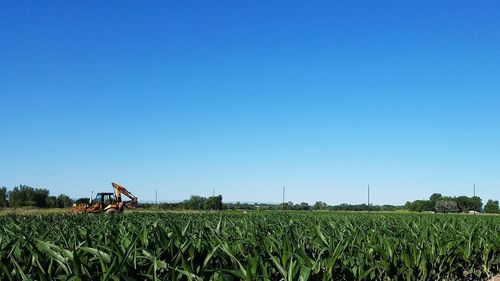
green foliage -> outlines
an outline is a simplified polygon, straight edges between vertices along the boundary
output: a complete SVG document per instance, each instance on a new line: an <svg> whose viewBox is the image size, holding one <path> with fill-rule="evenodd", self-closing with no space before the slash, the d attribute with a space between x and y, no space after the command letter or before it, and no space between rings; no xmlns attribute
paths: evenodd
<svg viewBox="0 0 500 281"><path fill-rule="evenodd" d="M61 195L57 196L57 207L60 208L65 208L70 207L73 205L74 201L68 196L64 194L59 194Z"/></svg>
<svg viewBox="0 0 500 281"><path fill-rule="evenodd" d="M464 212L475 211L480 212L481 210L482 205L482 201L479 197L475 196L476 197L459 196L454 199L457 203L458 208L460 212Z"/></svg>
<svg viewBox="0 0 500 281"><path fill-rule="evenodd" d="M0 192L0 198L4 191L8 196L8 203L9 207L26 207L49 208L63 208L71 206L74 202L66 195L62 194L57 197L53 196L49 196L49 190L40 188L35 188L24 185L21 185L8 192L6 188L2 188ZM7 201L5 197L3 199ZM1 204L1 198L0 201Z"/></svg>
<svg viewBox="0 0 500 281"><path fill-rule="evenodd" d="M441 200L443 196L439 193L435 193L431 195L429 199L430 201L435 203L440 200Z"/></svg>
<svg viewBox="0 0 500 281"><path fill-rule="evenodd" d="M459 211L460 210L456 201L450 200L448 200L444 199L446 200L441 200L437 201L435 207L435 211L439 213L455 213Z"/></svg>
<svg viewBox="0 0 500 281"><path fill-rule="evenodd" d="M222 210L222 196L220 195L218 196L212 196L207 198L204 203L204 210Z"/></svg>
<svg viewBox="0 0 500 281"><path fill-rule="evenodd" d="M12 191L9 192L9 203L10 207L21 207L25 206L38 207L42 207L40 208L46 207L47 203L46 200L49 194L49 191L45 189L35 188L24 185L20 185L19 187L15 187Z"/></svg>
<svg viewBox="0 0 500 281"><path fill-rule="evenodd" d="M299 203L301 204L296 205L294 209L297 210L310 210L311 208L308 203L304 202Z"/></svg>
<svg viewBox="0 0 500 281"><path fill-rule="evenodd" d="M8 204L7 197L7 188L5 187L1 187L0 190L0 208L3 207L7 207L7 202Z"/></svg>
<svg viewBox="0 0 500 281"><path fill-rule="evenodd" d="M475 211L477 212L481 212L483 204L481 198L477 196L476 196L469 198L469 210Z"/></svg>
<svg viewBox="0 0 500 281"><path fill-rule="evenodd" d="M490 201L489 199L485 205L484 210L485 213L500 213L499 202L500 201L494 201L490 199Z"/></svg>
<svg viewBox="0 0 500 281"><path fill-rule="evenodd" d="M159 213L133 213L117 216L71 215L21 216L0 216L0 280L376 280L484 280L500 271L500 216L463 216L376 214L341 214L302 212L251 212L247 214L239 213L201 213L193 214Z"/></svg>
<svg viewBox="0 0 500 281"><path fill-rule="evenodd" d="M316 210L323 210L327 209L328 205L324 202L320 201L318 201L313 205L313 209Z"/></svg>
<svg viewBox="0 0 500 281"><path fill-rule="evenodd" d="M216 196L212 196L207 198L195 195L191 195L190 199L184 201L180 203L164 204L160 204L159 208L166 209L173 209L194 210L223 210L222 197L221 195Z"/></svg>
<svg viewBox="0 0 500 281"><path fill-rule="evenodd" d="M49 208L56 208L57 206L57 197L55 196L48 196L46 199L46 206Z"/></svg>
<svg viewBox="0 0 500 281"><path fill-rule="evenodd" d="M79 204L85 204L89 203L90 199L87 197L83 198L78 198L78 199L74 201L74 203Z"/></svg>
<svg viewBox="0 0 500 281"><path fill-rule="evenodd" d="M412 202L407 202L406 205L405 205L408 210L416 212L430 211L434 211L435 209L435 203L437 202L433 202L429 200L416 200Z"/></svg>
<svg viewBox="0 0 500 281"><path fill-rule="evenodd" d="M405 204L405 208L411 211L420 212L426 211L447 212L467 212L472 211L481 212L482 206L482 202L481 198L476 196L470 197L465 196L451 197L443 197L440 193L435 193L430 196L429 200L416 200L412 202L408 202Z"/></svg>

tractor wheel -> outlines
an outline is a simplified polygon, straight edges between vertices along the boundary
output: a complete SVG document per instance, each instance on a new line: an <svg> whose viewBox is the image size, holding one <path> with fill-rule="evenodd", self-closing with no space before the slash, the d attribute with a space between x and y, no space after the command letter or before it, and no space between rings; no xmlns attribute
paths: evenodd
<svg viewBox="0 0 500 281"><path fill-rule="evenodd" d="M112 208L107 210L106 209L105 214L116 214L117 212L117 210Z"/></svg>

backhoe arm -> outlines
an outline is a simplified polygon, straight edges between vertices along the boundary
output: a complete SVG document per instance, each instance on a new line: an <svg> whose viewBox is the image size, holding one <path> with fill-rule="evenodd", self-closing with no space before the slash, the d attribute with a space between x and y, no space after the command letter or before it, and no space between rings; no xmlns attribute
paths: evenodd
<svg viewBox="0 0 500 281"><path fill-rule="evenodd" d="M134 208L137 206L137 202L138 198L128 191L127 189L120 185L116 183L112 183L113 188L114 187L116 194L118 204L120 204L120 207L124 205L129 208ZM122 201L121 195L123 194L131 200L126 201Z"/></svg>

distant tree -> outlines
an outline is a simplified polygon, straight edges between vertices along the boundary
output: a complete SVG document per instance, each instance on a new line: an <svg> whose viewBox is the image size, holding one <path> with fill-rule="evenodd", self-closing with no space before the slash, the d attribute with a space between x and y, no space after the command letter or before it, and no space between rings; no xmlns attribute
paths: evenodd
<svg viewBox="0 0 500 281"><path fill-rule="evenodd" d="M76 200L75 201L76 204L85 204L89 203L90 199L87 197L83 198L79 198Z"/></svg>
<svg viewBox="0 0 500 281"><path fill-rule="evenodd" d="M426 211L434 211L437 201L441 200L444 197L439 193L435 193L430 196L428 205L425 207Z"/></svg>
<svg viewBox="0 0 500 281"><path fill-rule="evenodd" d="M466 196L459 196L455 198L454 199L454 200L457 204L457 206L459 210L459 212L468 212L469 210L469 198Z"/></svg>
<svg viewBox="0 0 500 281"><path fill-rule="evenodd" d="M57 197L55 196L48 196L46 199L46 206L49 208L57 208Z"/></svg>
<svg viewBox="0 0 500 281"><path fill-rule="evenodd" d="M483 204L481 198L477 196L474 196L470 198L470 210L473 210L477 212L481 212Z"/></svg>
<svg viewBox="0 0 500 281"><path fill-rule="evenodd" d="M408 201L407 201L404 206L404 207L406 210L410 210L411 206L412 206L412 202Z"/></svg>
<svg viewBox="0 0 500 281"><path fill-rule="evenodd" d="M300 204L294 205L294 209L297 210L310 210L310 208L309 204L305 202L301 202Z"/></svg>
<svg viewBox="0 0 500 281"><path fill-rule="evenodd" d="M284 203L282 207L285 210L292 210L294 205L292 201L290 201L285 203Z"/></svg>
<svg viewBox="0 0 500 281"><path fill-rule="evenodd" d="M433 205L432 204L429 200L416 200L412 202L411 202L409 206L409 210L412 211L417 212L428 211L429 207ZM431 211L433 211L432 208Z"/></svg>
<svg viewBox="0 0 500 281"><path fill-rule="evenodd" d="M385 211L395 211L399 208L400 209L401 207L400 206L388 205L384 205L380 206L380 210ZM379 206L372 206L376 208L379 207Z"/></svg>
<svg viewBox="0 0 500 281"><path fill-rule="evenodd" d="M320 201L318 201L313 205L313 209L316 210L322 210L327 209L328 205L324 202Z"/></svg>
<svg viewBox="0 0 500 281"><path fill-rule="evenodd" d="M5 187L1 187L0 190L0 207L7 207L8 203L7 198L7 188Z"/></svg>
<svg viewBox="0 0 500 281"><path fill-rule="evenodd" d="M16 186L13 190L9 191L8 195L9 199L9 206L12 207L34 206L35 206L34 195L34 189L31 187L23 185L19 185L21 186Z"/></svg>
<svg viewBox="0 0 500 281"><path fill-rule="evenodd" d="M490 199L490 201L489 199L485 205L484 210L485 213L500 213L499 203L500 202L496 200L494 201Z"/></svg>
<svg viewBox="0 0 500 281"><path fill-rule="evenodd" d="M429 200L433 202L437 202L438 200L442 199L442 195L439 193L435 193L431 195L429 199Z"/></svg>
<svg viewBox="0 0 500 281"><path fill-rule="evenodd" d="M203 210L205 204L206 198L200 196L194 195L192 195L189 200L184 200L181 204L181 205L183 209L196 210Z"/></svg>
<svg viewBox="0 0 500 281"><path fill-rule="evenodd" d="M464 212L475 211L480 212L482 208L482 202L481 198L476 196L472 197L463 196L459 196L452 199L456 201L460 212Z"/></svg>
<svg viewBox="0 0 500 281"><path fill-rule="evenodd" d="M46 208L47 206L47 198L49 195L49 191L50 190L37 188L33 190L33 200L35 204L35 207L42 208Z"/></svg>
<svg viewBox="0 0 500 281"><path fill-rule="evenodd" d="M441 213L455 213L460 211L460 209L459 209L456 201L444 199L445 200L440 200L436 202L435 211Z"/></svg>
<svg viewBox="0 0 500 281"><path fill-rule="evenodd" d="M207 198L204 203L204 209L207 210L222 210L222 196L220 195L218 196L212 196Z"/></svg>
<svg viewBox="0 0 500 281"><path fill-rule="evenodd" d="M64 194L60 194L57 198L57 207L60 208L66 208L72 206L74 201L68 196Z"/></svg>

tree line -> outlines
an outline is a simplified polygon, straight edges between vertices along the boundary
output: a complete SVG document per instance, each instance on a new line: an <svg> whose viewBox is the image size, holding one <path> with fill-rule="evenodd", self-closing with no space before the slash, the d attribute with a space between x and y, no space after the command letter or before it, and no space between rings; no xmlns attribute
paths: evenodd
<svg viewBox="0 0 500 281"><path fill-rule="evenodd" d="M328 205L327 203L320 201L315 202L312 206L307 203L308 202L294 203L290 201L280 204L242 203L238 202L234 203L230 203L224 204L224 209L236 209L255 210L259 209L264 210L313 210L336 211L394 211L402 208L402 206L386 205L374 205L370 204L369 206L366 204L352 204Z"/></svg>
<svg viewBox="0 0 500 281"><path fill-rule="evenodd" d="M417 212L427 212L450 213L484 212L487 213L499 213L499 202L489 199L483 208L482 198L475 196L470 197L466 196L457 196L459 197L444 196L438 193L433 193L428 200L416 200L412 202L408 201L405 205L405 209Z"/></svg>
<svg viewBox="0 0 500 281"><path fill-rule="evenodd" d="M139 207L147 209L180 210L319 210L342 211L393 211L404 208L403 206L383 205L380 206L376 205L357 204L357 205L346 204L334 205L327 205L326 203L319 201L313 205L303 202L295 204L292 202L286 202L283 204L234 202L236 203L222 203L222 196L203 197L195 195L193 195L188 199L178 203L161 203L157 204L149 203L143 203L139 204Z"/></svg>
<svg viewBox="0 0 500 281"><path fill-rule="evenodd" d="M49 208L66 208L72 206L74 202L70 197L64 194L61 194L57 196L50 196L49 190L41 188L35 188L25 185L19 185L10 190L5 187L0 188L0 207L26 207Z"/></svg>
<svg viewBox="0 0 500 281"><path fill-rule="evenodd" d="M138 206L147 209L180 210L304 210L345 211L391 211L406 210L416 212L427 212L450 213L470 212L470 211L490 213L499 213L499 201L488 200L483 209L482 199L476 196L474 197L460 196L456 197L444 196L438 193L434 193L428 200L416 200L412 202L407 202L404 206L387 205L349 204L329 205L325 202L319 201L312 205L305 202L298 203L294 203L290 201L281 204L263 203L249 203L245 202L225 203L222 202L222 196L204 197L193 195L189 199L176 203L162 203L158 204L146 203L141 204Z"/></svg>
<svg viewBox="0 0 500 281"><path fill-rule="evenodd" d="M286 202L282 204L256 203L222 203L222 195L206 197L192 195L189 199L176 203L162 203L158 204L144 203L138 207L171 210L255 210L259 209L266 210L314 210L337 211L386 211L407 210L417 212L461 213L471 212L500 213L499 201L495 200L488 200L484 207L481 198L477 196L470 197L464 196L453 197L449 196L444 196L438 193L433 193L428 200L417 200L407 203L403 206L383 205L351 204L329 205L322 201L318 201L313 205L303 202L296 204L292 202ZM48 189L36 188L24 185L14 187L10 192L6 187L0 188L0 207L27 207L50 208L66 208L72 206L75 201L65 194L61 194L57 196L51 196ZM79 198L75 203L87 203L89 198Z"/></svg>
<svg viewBox="0 0 500 281"><path fill-rule="evenodd" d="M205 197L193 195L188 199L178 203L159 203L161 204L143 203L139 204L139 208L140 207L147 209L152 209L175 210L223 210L222 195L215 196Z"/></svg>
<svg viewBox="0 0 500 281"><path fill-rule="evenodd" d="M337 211L391 211L406 210L416 212L422 212L455 213L475 211L475 212L494 213L500 213L498 201L490 200L483 206L481 198L476 196L475 197L459 196L457 197L443 196L437 192L431 196L429 200L418 200L411 202L407 202L404 206L387 205L349 204L329 205L325 202L319 201L312 205L305 202L295 204L292 202L286 202L282 204L241 203L240 202L224 204L223 209L232 209L255 210L259 209L266 210L314 210Z"/></svg>

